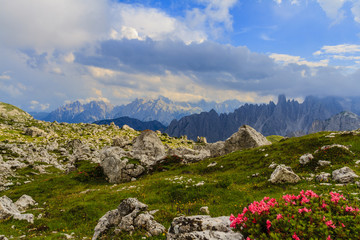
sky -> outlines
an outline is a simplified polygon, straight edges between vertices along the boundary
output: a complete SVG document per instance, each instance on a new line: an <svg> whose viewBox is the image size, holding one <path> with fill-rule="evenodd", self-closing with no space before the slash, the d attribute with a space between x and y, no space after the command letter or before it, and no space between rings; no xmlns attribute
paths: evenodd
<svg viewBox="0 0 360 240"><path fill-rule="evenodd" d="M0 0L0 101L13 104L27 111L50 111L66 103L77 100L84 102L95 100L108 101L115 105L126 104L137 98L165 96L175 101L197 101L202 99L219 102L230 99L237 99L242 102L259 103L277 99L277 95L284 94L289 98L302 100L307 95L324 96L358 96L360 87L360 0L142 0Z"/></svg>

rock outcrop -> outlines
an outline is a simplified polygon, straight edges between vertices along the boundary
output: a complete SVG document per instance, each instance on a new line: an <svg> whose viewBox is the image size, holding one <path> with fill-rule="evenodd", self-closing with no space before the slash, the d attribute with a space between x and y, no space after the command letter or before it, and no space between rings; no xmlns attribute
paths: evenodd
<svg viewBox="0 0 360 240"><path fill-rule="evenodd" d="M272 183L297 183L299 180L300 182L300 177L296 174L295 174L291 168L291 167L283 165L277 165L276 169L274 171L271 175L269 181Z"/></svg>
<svg viewBox="0 0 360 240"><path fill-rule="evenodd" d="M334 181L337 181L341 183L348 183L355 182L353 181L357 178L359 178L359 176L355 174L353 170L348 167L343 167L343 168L335 170L332 173L332 177Z"/></svg>
<svg viewBox="0 0 360 240"><path fill-rule="evenodd" d="M308 163L313 159L314 159L313 155L309 153L307 153L303 155L299 158L299 163L302 165L304 165Z"/></svg>
<svg viewBox="0 0 360 240"><path fill-rule="evenodd" d="M309 133L319 132L322 131L349 131L354 130L360 128L360 117L352 112L345 111L331 117L331 118L324 120L317 120L313 122L309 130Z"/></svg>
<svg viewBox="0 0 360 240"><path fill-rule="evenodd" d="M230 227L230 222L229 217L220 217L212 218L207 215L198 215L196 216L181 216L174 219L168 231L167 236L167 240L186 240L190 239L213 240L224 240L222 239L231 240L240 240L244 237L238 232L234 232Z"/></svg>
<svg viewBox="0 0 360 240"><path fill-rule="evenodd" d="M161 234L165 231L165 227L155 221L153 216L147 211L147 205L140 202L135 198L129 198L122 201L119 205L117 209L107 212L104 216L99 219L99 221L94 230L93 240L98 239L102 234L106 232L111 228L115 228L114 233L119 233L122 231L128 232L132 232L136 230L143 230L147 231L147 236L155 236Z"/></svg>
<svg viewBox="0 0 360 240"><path fill-rule="evenodd" d="M31 223L35 222L34 221L34 217L33 214L22 214L21 211L25 210L29 207L35 205L36 203L31 197L27 195L23 195L23 196L19 198L19 200L14 203L11 199L6 196L4 196L0 197L0 220L5 219L11 217L18 220L25 220Z"/></svg>

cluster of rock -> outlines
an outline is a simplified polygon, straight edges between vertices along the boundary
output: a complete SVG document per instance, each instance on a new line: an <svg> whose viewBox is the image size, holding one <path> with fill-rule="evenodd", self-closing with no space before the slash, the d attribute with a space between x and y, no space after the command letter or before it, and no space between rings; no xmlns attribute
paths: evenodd
<svg viewBox="0 0 360 240"><path fill-rule="evenodd" d="M124 200L119 204L118 208L107 212L104 216L100 218L94 230L93 240L97 239L103 234L107 232L111 228L115 228L113 234L118 234L123 231L131 233L137 230L146 230L148 236L154 236L159 235L165 232L165 227L154 220L153 212L147 212L147 205L140 202L135 198L129 198Z"/></svg>
<svg viewBox="0 0 360 240"><path fill-rule="evenodd" d="M230 240L239 240L244 239L241 233L233 231L230 227L230 222L229 217L225 216L212 218L208 215L198 215L194 216L182 216L175 218L172 222L167 234L167 240L186 240L190 239L213 240L221 240L225 239Z"/></svg>
<svg viewBox="0 0 360 240"><path fill-rule="evenodd" d="M317 175L311 174L313 177L311 177L307 180L311 180L315 177L316 180L320 182L327 182L331 180L331 179L337 182L343 184L352 183L359 177L353 170L346 166L345 167L335 170L331 173L322 172ZM271 175L269 181L274 184L281 183L296 183L302 179L295 173L293 171L290 167L282 164L278 165L273 162L268 168L276 168ZM306 153L299 158L299 163L302 165L306 165L310 163L315 157L310 153ZM333 148L340 148L352 154L348 147L343 145L337 144L333 144L331 145L327 145L320 148L320 150L327 150ZM331 165L331 161L319 160L317 162L318 166L322 167ZM319 151L318 149L313 153L318 153Z"/></svg>
<svg viewBox="0 0 360 240"><path fill-rule="evenodd" d="M114 146L103 149L101 153L101 164L107 177L111 183L119 183L133 180L150 170L157 164L161 163L166 157L175 155L181 157L184 164L199 161L206 158L219 156L239 150L272 144L265 137L249 126L244 125L226 141L220 141L216 143L207 144L205 139L202 140L202 144L194 146L194 149L183 147L173 149L165 146L161 141L156 133L150 130L144 131L131 142L127 139L122 139L118 138L114 140ZM128 145L128 149L123 148ZM134 163L134 158L138 161Z"/></svg>
<svg viewBox="0 0 360 240"><path fill-rule="evenodd" d="M93 240L100 238L103 234L112 235L116 235L123 231L131 233L138 230L145 230L147 236L156 236L166 232L165 227L154 220L153 213L157 210L149 212L147 210L147 205L138 201L136 198L128 198L121 202L117 209L109 211L102 217L99 220L94 230ZM220 240L224 239L231 240L240 240L244 238L240 232L234 232L230 227L230 221L228 216L217 217L213 218L208 215L197 215L195 216L182 216L174 218L167 232L167 240L174 240L200 239L205 240ZM109 233L110 229L114 229L113 232ZM208 212L207 207L204 211Z"/></svg>
<svg viewBox="0 0 360 240"><path fill-rule="evenodd" d="M34 221L34 215L32 214L21 214L31 206L37 205L36 201L33 200L31 196L26 195L22 195L15 203L9 198L5 196L0 197L0 220L6 219L10 217L13 217L13 219L21 220L25 220L31 223L35 222Z"/></svg>

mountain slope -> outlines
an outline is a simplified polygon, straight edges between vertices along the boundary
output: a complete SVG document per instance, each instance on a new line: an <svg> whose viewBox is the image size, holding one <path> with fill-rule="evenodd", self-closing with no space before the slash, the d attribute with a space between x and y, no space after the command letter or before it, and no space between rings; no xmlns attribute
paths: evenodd
<svg viewBox="0 0 360 240"><path fill-rule="evenodd" d="M354 130L360 128L360 118L359 116L355 114L350 112L345 111L335 115L330 118L323 121L317 120L313 122L310 129L309 128L309 133L312 133L322 131L349 131Z"/></svg>
<svg viewBox="0 0 360 240"><path fill-rule="evenodd" d="M86 123L90 123L99 120L109 118L114 107L109 103L101 101L92 101L88 103L83 104L79 101L75 101L64 106L60 107L41 120L49 121L53 121L73 123L79 123L81 122Z"/></svg>
<svg viewBox="0 0 360 240"><path fill-rule="evenodd" d="M34 117L40 120L74 123L81 123L79 122L89 123L100 120L113 118L124 117L136 118L142 121L151 121L156 120L167 126L174 119L179 119L185 116L195 113L199 113L205 111L209 111L214 108L218 113L227 112L231 112L243 104L237 100L229 100L221 103L209 102L202 100L198 102L176 102L164 97L160 97L156 99L145 98L137 99L127 105L115 106L109 103L101 101L93 101L83 104L79 101L73 102L59 108L48 114L44 113L31 113Z"/></svg>
<svg viewBox="0 0 360 240"><path fill-rule="evenodd" d="M166 127L159 122L157 121L152 121L144 122L137 119L126 117L121 117L119 118L96 121L93 123L100 125L108 125L112 122L114 122L117 126L121 127L125 124L138 131L142 131L147 129L155 131L158 130L162 130L166 128Z"/></svg>
<svg viewBox="0 0 360 240"><path fill-rule="evenodd" d="M266 136L271 135L303 135L307 133L313 121L318 120L324 120L344 110L343 106L339 103L339 99L334 97L321 98L311 97L307 97L303 103L287 100L284 95L280 95L277 104L273 103L257 105L258 104L246 104L237 109L232 113L219 115L214 111L187 116L179 120L173 120L166 130L169 135L178 137L186 134L191 139L195 140L198 136L205 136L209 142L213 142L226 139L242 125L246 124L251 126Z"/></svg>

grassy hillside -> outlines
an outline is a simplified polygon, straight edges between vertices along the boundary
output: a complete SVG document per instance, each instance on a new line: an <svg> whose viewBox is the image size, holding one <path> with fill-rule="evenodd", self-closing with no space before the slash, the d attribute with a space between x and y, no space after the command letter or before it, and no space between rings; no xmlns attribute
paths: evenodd
<svg viewBox="0 0 360 240"><path fill-rule="evenodd" d="M301 137L274 141L272 145L238 152L188 165L173 163L166 166L167 171L156 172L142 177L134 182L119 184L108 184L103 177L86 177L81 172L93 172L97 166L85 161L78 162L78 171L68 174L51 167L47 168L48 174L41 174L31 166L18 170L18 177L14 178L14 182L22 182L22 179L31 179L32 182L12 187L8 190L0 192L0 196L6 195L15 201L23 194L31 195L40 205L28 211L36 217L41 214L42 218L35 220L34 224L23 221L8 219L0 220L0 233L8 237L13 236L17 238L26 234L25 239L66 239L64 234L72 234L77 239L91 239L95 227L99 218L108 211L116 208L123 198L135 197L149 206L149 210L159 209L155 216L156 220L168 228L173 218L181 214L190 215L203 214L198 210L203 206L208 206L211 216L228 216L232 213L236 214L240 212L242 208L255 200L260 200L265 196L278 198L284 194L296 194L302 189L312 189L318 194L335 190L344 194L359 206L356 195L360 190L353 184L341 186L333 182L330 186L321 185L314 180L305 180L312 174L323 172L330 172L344 166L349 166L360 176L360 170L355 164L355 160L360 159L360 132L336 134L333 138L327 137L330 132L322 132ZM107 126L96 126L89 124L56 124L37 121L28 121L25 125L34 125L49 132L54 131L58 136L59 142L76 138L90 141L99 148L110 144L109 138L120 134L138 135ZM268 167L273 162L290 166L302 179L298 184L272 185L268 180L273 170ZM299 157L307 152L311 153L325 145L329 145L335 143L347 145L354 154L336 148L328 152L321 151L314 155L316 160L330 160L333 165L316 169L311 164L305 167L299 164ZM0 128L0 141L24 143L29 141L41 145L44 138L24 136L20 127L4 128L3 124ZM190 144L180 139L171 138L161 135L162 141L174 146ZM116 239L142 239L144 233L138 232L131 235L124 234ZM148 239L166 239L165 235ZM218 163L212 167L207 166L214 162ZM7 153L2 153L4 160Z"/></svg>

